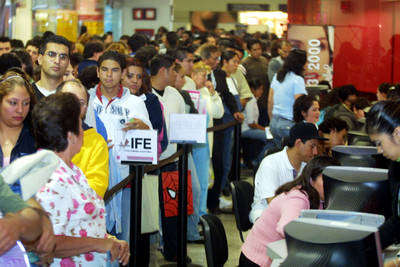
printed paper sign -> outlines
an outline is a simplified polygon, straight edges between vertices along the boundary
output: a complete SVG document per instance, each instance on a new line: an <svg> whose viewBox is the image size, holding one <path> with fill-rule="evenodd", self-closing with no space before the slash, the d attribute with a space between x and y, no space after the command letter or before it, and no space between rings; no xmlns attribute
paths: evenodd
<svg viewBox="0 0 400 267"><path fill-rule="evenodd" d="M171 143L206 143L206 131L207 123L205 114L170 114L169 137Z"/></svg>
<svg viewBox="0 0 400 267"><path fill-rule="evenodd" d="M191 90L187 90L188 94L189 93L194 104L196 109L199 110L200 100L200 92L198 91Z"/></svg>
<svg viewBox="0 0 400 267"><path fill-rule="evenodd" d="M4 254L0 256L0 266L5 267L11 266L14 267L26 267L30 266L28 257L26 252L25 249L20 241L17 241L17 244L5 253Z"/></svg>
<svg viewBox="0 0 400 267"><path fill-rule="evenodd" d="M133 162L148 163L157 164L157 131L153 130L131 130L127 132L121 130L117 130L115 137L115 147L118 162Z"/></svg>

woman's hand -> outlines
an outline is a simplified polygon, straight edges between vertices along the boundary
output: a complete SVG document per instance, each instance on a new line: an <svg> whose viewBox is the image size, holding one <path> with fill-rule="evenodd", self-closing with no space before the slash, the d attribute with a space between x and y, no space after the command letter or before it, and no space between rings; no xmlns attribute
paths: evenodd
<svg viewBox="0 0 400 267"><path fill-rule="evenodd" d="M146 130L151 128L141 120L136 118L133 118L132 120L126 123L124 128L122 129L125 131L131 130L133 129L137 129Z"/></svg>
<svg viewBox="0 0 400 267"><path fill-rule="evenodd" d="M110 250L111 257L111 261L118 260L121 264L126 265L128 264L130 255L128 242L112 238L105 238L98 242L98 246L97 247L96 252L102 253L106 253Z"/></svg>
<svg viewBox="0 0 400 267"><path fill-rule="evenodd" d="M214 96L216 92L214 87L211 81L207 81L206 80L205 85L209 91L211 96Z"/></svg>

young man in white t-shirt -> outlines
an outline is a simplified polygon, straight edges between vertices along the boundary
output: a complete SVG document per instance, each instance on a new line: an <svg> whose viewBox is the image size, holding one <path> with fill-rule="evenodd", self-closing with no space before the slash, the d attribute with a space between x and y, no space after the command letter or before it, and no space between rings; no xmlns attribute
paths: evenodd
<svg viewBox="0 0 400 267"><path fill-rule="evenodd" d="M309 162L312 158L318 154L318 140L328 140L325 138L320 137L314 124L302 122L293 126L290 131L288 145L281 151L270 155L263 159L255 177L254 199L253 200L252 209L249 216L250 221L254 223L257 218L261 216L262 212L267 208L268 204L273 198L275 195L275 191L280 186L292 180L298 176L307 162Z"/></svg>

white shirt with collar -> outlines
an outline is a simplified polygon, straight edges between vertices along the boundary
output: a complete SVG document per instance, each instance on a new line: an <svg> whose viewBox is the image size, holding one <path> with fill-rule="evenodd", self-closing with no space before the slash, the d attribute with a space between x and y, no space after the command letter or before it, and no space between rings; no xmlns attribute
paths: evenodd
<svg viewBox="0 0 400 267"><path fill-rule="evenodd" d="M183 98L179 92L174 88L168 85L164 90L163 96L158 93L154 88L152 91L158 98L162 105L164 109L163 111L167 129L167 135L169 139L170 137L169 126L170 114L178 113L183 114L185 113L185 103ZM177 144L169 142L167 147L165 151L160 155L160 160L167 158L173 154L177 151Z"/></svg>
<svg viewBox="0 0 400 267"><path fill-rule="evenodd" d="M289 160L287 153L287 146L282 151L272 154L268 156L263 159L257 172L255 177L254 200L253 198L252 208L249 217L250 221L254 223L257 218L261 216L262 212L266 209L268 205L267 198L271 198L275 195L275 191L282 185L293 180L294 180L294 169ZM300 174L306 163L302 162L300 169L296 177Z"/></svg>

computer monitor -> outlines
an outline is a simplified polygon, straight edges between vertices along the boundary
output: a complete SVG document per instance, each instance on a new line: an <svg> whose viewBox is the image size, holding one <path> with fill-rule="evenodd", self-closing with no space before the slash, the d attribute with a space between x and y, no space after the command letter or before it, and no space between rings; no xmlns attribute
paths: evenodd
<svg viewBox="0 0 400 267"><path fill-rule="evenodd" d="M346 222L350 223L363 225L375 227L379 227L385 222L385 218L382 215L366 213L350 211L332 210L327 210L312 209L308 210L302 210L299 218L309 218L329 220L336 221Z"/></svg>
<svg viewBox="0 0 400 267"><path fill-rule="evenodd" d="M356 166L361 167L382 168L387 169L388 167L389 161L383 157L383 155L378 152L376 147L368 146L349 146L339 145L341 146L336 146L332 148L332 156L340 162L342 166Z"/></svg>
<svg viewBox="0 0 400 267"><path fill-rule="evenodd" d="M291 267L298 266L307 267L311 266L338 267L348 266L355 267L370 267L383 266L382 251L380 246L379 233L377 227L366 226L355 224L324 220L304 218L299 218L286 225L284 229L288 255L285 260L281 263L280 267Z"/></svg>
<svg viewBox="0 0 400 267"><path fill-rule="evenodd" d="M330 166L324 169L323 174L324 194L325 198L324 207L331 210L339 210L363 212L383 215L387 220L392 214L391 197L388 178L388 170L384 169L360 167L336 166Z"/></svg>

